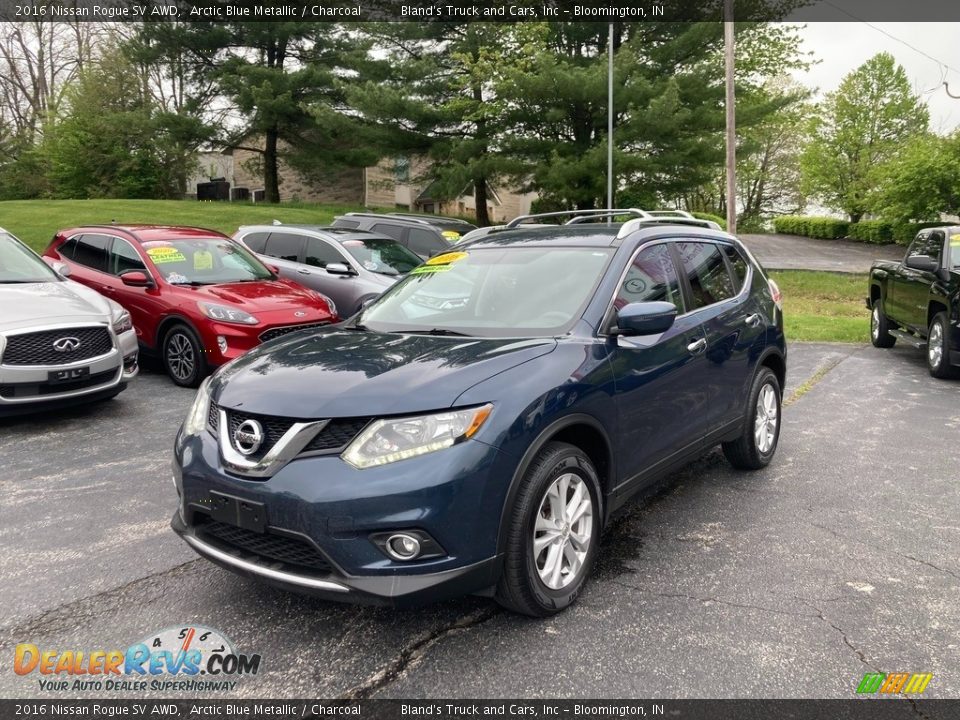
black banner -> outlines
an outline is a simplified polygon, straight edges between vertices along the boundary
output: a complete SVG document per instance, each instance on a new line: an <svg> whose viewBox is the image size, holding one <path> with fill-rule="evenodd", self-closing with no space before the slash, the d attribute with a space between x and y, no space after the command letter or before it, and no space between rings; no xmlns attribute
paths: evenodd
<svg viewBox="0 0 960 720"><path fill-rule="evenodd" d="M367 718L373 720L395 720L415 718L571 718L582 719L663 718L671 720L766 720L770 718L797 720L890 720L923 718L934 720L960 718L960 700L919 700L899 698L839 700L454 700L369 700L353 701L292 699L286 700L34 700L25 701L0 700L0 715L4 720L16 718L63 719L84 718L175 718L179 720L203 720L233 718L253 720L298 720L302 718Z"/></svg>
<svg viewBox="0 0 960 720"><path fill-rule="evenodd" d="M0 0L0 21L34 21L159 22L172 20L205 22L228 21L264 21L358 22L373 21L458 22L514 22L537 21L560 22L671 22L717 21L724 17L724 0L420 0ZM887 21L893 22L960 21L960 2L952 0L758 0L734 0L733 9L737 21L785 21L808 22Z"/></svg>

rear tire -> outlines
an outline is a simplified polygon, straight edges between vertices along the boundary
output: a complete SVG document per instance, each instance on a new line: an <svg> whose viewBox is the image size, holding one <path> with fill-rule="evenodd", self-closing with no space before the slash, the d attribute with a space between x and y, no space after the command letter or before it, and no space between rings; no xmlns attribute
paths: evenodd
<svg viewBox="0 0 960 720"><path fill-rule="evenodd" d="M733 467L742 470L757 470L767 466L774 456L778 444L781 422L781 389L776 375L767 367L761 366L756 375L749 394L746 415L741 436L733 441L722 444L724 455Z"/></svg>
<svg viewBox="0 0 960 720"><path fill-rule="evenodd" d="M883 311L879 297L873 304L871 312L871 341L874 346L880 348L891 348L895 343L897 338L889 333L890 327L889 322Z"/></svg>
<svg viewBox="0 0 960 720"><path fill-rule="evenodd" d="M597 473L590 460L579 448L566 443L550 442L538 453L523 478L508 520L509 524L504 566L495 597L500 604L513 611L535 617L547 617L564 609L575 601L591 571L599 543L602 510L600 485Z"/></svg>
<svg viewBox="0 0 960 720"><path fill-rule="evenodd" d="M934 316L929 327L927 338L928 342L927 353L928 368L931 376L940 379L948 379L957 377L958 369L950 365L949 352L950 348L949 339L949 326L947 313L941 312Z"/></svg>
<svg viewBox="0 0 960 720"><path fill-rule="evenodd" d="M168 375L174 383L182 387L197 388L208 372L208 366L202 344L194 331L185 324L176 324L167 331L161 345L161 360Z"/></svg>

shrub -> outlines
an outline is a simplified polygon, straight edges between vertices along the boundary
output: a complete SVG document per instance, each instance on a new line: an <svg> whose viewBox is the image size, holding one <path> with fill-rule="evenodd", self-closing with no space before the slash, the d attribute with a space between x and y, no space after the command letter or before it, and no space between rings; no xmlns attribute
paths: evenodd
<svg viewBox="0 0 960 720"><path fill-rule="evenodd" d="M891 223L881 220L861 220L860 222L851 224L848 235L850 239L876 244L883 244L892 242L893 238L893 227Z"/></svg>
<svg viewBox="0 0 960 720"><path fill-rule="evenodd" d="M842 238L847 235L849 225L847 221L834 218L810 216L781 216L774 219L774 228L776 233L790 234L823 239L833 239Z"/></svg>
<svg viewBox="0 0 960 720"><path fill-rule="evenodd" d="M718 223L722 229L726 230L726 221L725 219L713 214L702 212L692 211L691 214L698 219L712 221Z"/></svg>

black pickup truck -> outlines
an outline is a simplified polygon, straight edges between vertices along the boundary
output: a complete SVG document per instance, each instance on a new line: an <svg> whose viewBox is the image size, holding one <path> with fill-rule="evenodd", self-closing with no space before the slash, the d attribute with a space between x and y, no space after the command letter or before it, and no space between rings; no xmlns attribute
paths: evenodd
<svg viewBox="0 0 960 720"><path fill-rule="evenodd" d="M902 262L878 261L870 268L868 306L871 311L871 337L874 347L890 348L899 339L919 349L925 349L930 374L938 378L956 377L960 372L960 225L923 229L911 243Z"/></svg>

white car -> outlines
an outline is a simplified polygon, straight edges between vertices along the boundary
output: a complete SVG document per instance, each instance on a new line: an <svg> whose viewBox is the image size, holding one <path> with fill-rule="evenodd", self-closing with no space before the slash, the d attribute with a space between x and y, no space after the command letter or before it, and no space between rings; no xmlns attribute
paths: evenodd
<svg viewBox="0 0 960 720"><path fill-rule="evenodd" d="M46 264L37 254L0 227L0 417L110 398L120 393L138 372L138 344L129 313L115 302L86 287L66 279L67 267L61 263Z"/></svg>

